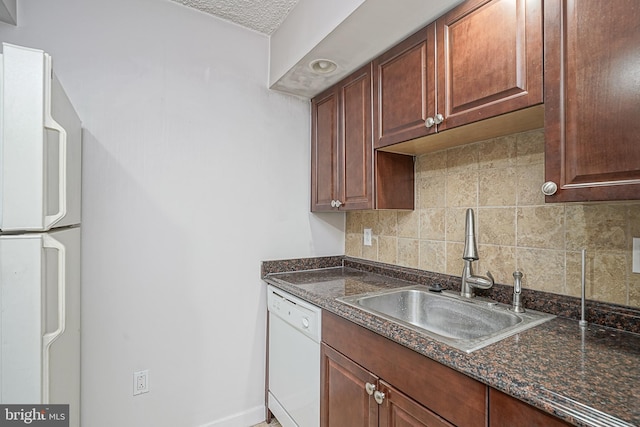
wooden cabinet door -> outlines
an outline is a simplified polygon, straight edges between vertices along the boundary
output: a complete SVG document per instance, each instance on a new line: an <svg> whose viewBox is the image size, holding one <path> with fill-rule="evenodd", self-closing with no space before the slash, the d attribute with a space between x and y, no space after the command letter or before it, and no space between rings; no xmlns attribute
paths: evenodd
<svg viewBox="0 0 640 427"><path fill-rule="evenodd" d="M542 0L471 0L454 9L437 20L438 88L438 113L444 115L444 121L437 126L439 131L459 126L538 104L543 103L542 44Z"/></svg>
<svg viewBox="0 0 640 427"><path fill-rule="evenodd" d="M338 123L338 110L339 106L338 91L333 88L312 99L311 171L311 211L329 211L334 210L332 203L338 192L338 138L339 134Z"/></svg>
<svg viewBox="0 0 640 427"><path fill-rule="evenodd" d="M545 413L527 404L494 389L490 389L489 393L489 427L510 427L524 425L528 427L565 427L571 425L551 415Z"/></svg>
<svg viewBox="0 0 640 427"><path fill-rule="evenodd" d="M435 115L435 87L436 83L435 68L435 25L430 25L425 29L421 30L389 50L373 61L374 83L374 148L381 148L395 143L409 140L435 132L435 127L427 128L424 120Z"/></svg>
<svg viewBox="0 0 640 427"><path fill-rule="evenodd" d="M354 73L339 84L341 129L339 139L339 200L343 203L340 210L373 209L373 189L372 128L371 65L369 64Z"/></svg>
<svg viewBox="0 0 640 427"><path fill-rule="evenodd" d="M352 427L376 427L378 423L378 406L373 397L367 393L365 387L367 383L376 385L378 379L367 371L329 346L322 344L321 349L321 416L320 423L321 427L347 426Z"/></svg>
<svg viewBox="0 0 640 427"><path fill-rule="evenodd" d="M555 182L559 188L557 194L545 197L547 202L640 199L640 24L640 3L636 0L618 0L614 2L602 2L598 0L549 0L544 3L545 61L545 167L546 180Z"/></svg>
<svg viewBox="0 0 640 427"><path fill-rule="evenodd" d="M384 399L379 409L379 427L454 427L449 423L423 406L406 396L396 389L383 381L379 381L379 386L380 392L384 393Z"/></svg>

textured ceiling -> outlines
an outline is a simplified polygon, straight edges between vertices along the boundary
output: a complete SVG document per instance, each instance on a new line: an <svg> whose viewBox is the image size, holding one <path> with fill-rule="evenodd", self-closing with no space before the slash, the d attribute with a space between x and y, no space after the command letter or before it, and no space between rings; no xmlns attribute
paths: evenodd
<svg viewBox="0 0 640 427"><path fill-rule="evenodd" d="M176 2L219 17L250 29L269 35L275 31L298 1L299 0L172 0Z"/></svg>

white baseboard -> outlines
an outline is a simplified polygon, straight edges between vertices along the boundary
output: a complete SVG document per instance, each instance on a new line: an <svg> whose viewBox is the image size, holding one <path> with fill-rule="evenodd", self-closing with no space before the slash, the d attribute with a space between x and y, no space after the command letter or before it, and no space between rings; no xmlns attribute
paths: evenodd
<svg viewBox="0 0 640 427"><path fill-rule="evenodd" d="M266 409L264 405L249 409L240 413L234 414L225 418L207 423L198 427L250 427L265 421Z"/></svg>

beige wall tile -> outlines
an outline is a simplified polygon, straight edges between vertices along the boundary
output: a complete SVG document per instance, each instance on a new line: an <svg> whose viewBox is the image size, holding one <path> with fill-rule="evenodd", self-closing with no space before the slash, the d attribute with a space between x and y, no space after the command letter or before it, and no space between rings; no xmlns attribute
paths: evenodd
<svg viewBox="0 0 640 427"><path fill-rule="evenodd" d="M420 211L400 212L397 213L397 217L398 237L413 238L419 238L419 233L420 227L419 223L420 219Z"/></svg>
<svg viewBox="0 0 640 427"><path fill-rule="evenodd" d="M564 205L544 205L546 206L528 207L519 207L517 217L517 246L522 247L543 248L565 250L564 216Z"/></svg>
<svg viewBox="0 0 640 427"><path fill-rule="evenodd" d="M516 162L516 135L511 135L506 137L496 138L478 143L478 165L479 169L494 168L502 168L514 166Z"/></svg>
<svg viewBox="0 0 640 427"><path fill-rule="evenodd" d="M579 250L583 248L601 250L627 250L628 211L627 206L615 204L568 205L566 206L567 250Z"/></svg>
<svg viewBox="0 0 640 427"><path fill-rule="evenodd" d="M581 252L575 252L567 251L566 253L565 294L570 296L581 297L582 273L582 257ZM587 252L585 262L585 284L593 283L593 262L594 254L591 252Z"/></svg>
<svg viewBox="0 0 640 427"><path fill-rule="evenodd" d="M533 131L517 134L516 140L517 164L522 165L529 165L539 163L544 163L544 131L540 129Z"/></svg>
<svg viewBox="0 0 640 427"><path fill-rule="evenodd" d="M467 145L464 145L452 148L448 150L446 159L447 171L448 174L454 174L471 170L476 170L478 167L478 151L479 147L478 144L471 144Z"/></svg>
<svg viewBox="0 0 640 427"><path fill-rule="evenodd" d="M463 267L463 262L462 257L464 249L464 243L448 242L446 244L446 271L443 273L457 276L461 276L462 271Z"/></svg>
<svg viewBox="0 0 640 427"><path fill-rule="evenodd" d="M502 169L490 169L484 170L479 173L478 190L478 202L479 206L515 206L517 199L517 176L515 168L504 168Z"/></svg>
<svg viewBox="0 0 640 427"><path fill-rule="evenodd" d="M425 270L444 274L446 271L446 243L443 241L439 241L421 240L419 248L419 268Z"/></svg>
<svg viewBox="0 0 640 427"><path fill-rule="evenodd" d="M378 211L363 211L361 214L361 221L362 229L367 228L373 229L371 234L376 235L380 234L380 227L378 223Z"/></svg>
<svg viewBox="0 0 640 427"><path fill-rule="evenodd" d="M515 246L516 240L516 207L507 207L505 208L479 208L476 212L476 234L478 243L494 245Z"/></svg>
<svg viewBox="0 0 640 427"><path fill-rule="evenodd" d="M446 207L471 207L477 205L478 185L478 172L467 172L469 171L456 174L447 175L446 188Z"/></svg>
<svg viewBox="0 0 640 427"><path fill-rule="evenodd" d="M378 212L378 230L379 230L377 234L385 236L397 236L397 212L390 210L382 210Z"/></svg>
<svg viewBox="0 0 640 427"><path fill-rule="evenodd" d="M518 269L524 274L522 282L524 288L532 289L560 294L565 294L564 278L565 266L565 251L529 248L517 248L516 254Z"/></svg>
<svg viewBox="0 0 640 427"><path fill-rule="evenodd" d="M358 211L351 212L346 212L346 233L362 233L362 212Z"/></svg>
<svg viewBox="0 0 640 427"><path fill-rule="evenodd" d="M640 273L630 273L631 276L629 280L629 305L635 307L640 307Z"/></svg>
<svg viewBox="0 0 640 427"><path fill-rule="evenodd" d="M442 208L438 208L434 209L423 209L419 211L420 221L420 239L437 240L445 240L445 236L446 216L445 218L446 209Z"/></svg>
<svg viewBox="0 0 640 427"><path fill-rule="evenodd" d="M612 303L623 304L627 304L627 295L626 272L631 270L627 265L627 258L625 253L619 252L602 252L596 251L593 263L593 281L588 282L587 293L587 298L599 301L606 301Z"/></svg>
<svg viewBox="0 0 640 427"><path fill-rule="evenodd" d="M640 202L634 202L627 205L628 211L628 218L629 230L628 237L629 241L628 245L628 249L631 249L632 239L633 237L640 238Z"/></svg>
<svg viewBox="0 0 640 427"><path fill-rule="evenodd" d="M466 212L467 208L448 208L445 215L446 223L445 228L446 234L445 234L447 242L464 242L465 236ZM474 214L477 216L477 212ZM476 219L476 225L477 223L477 218Z"/></svg>
<svg viewBox="0 0 640 427"><path fill-rule="evenodd" d="M417 205L419 209L435 208L440 207L446 207L446 191L447 179L446 175L430 175L421 177L418 182L418 201Z"/></svg>
<svg viewBox="0 0 640 427"><path fill-rule="evenodd" d="M362 234L354 233L347 233L345 237L345 254L348 256L357 257L359 258L363 256Z"/></svg>
<svg viewBox="0 0 640 427"><path fill-rule="evenodd" d="M396 237L380 236L379 235L378 239L378 260L384 263L397 264L398 260L397 255L398 244L398 240Z"/></svg>
<svg viewBox="0 0 640 427"><path fill-rule="evenodd" d="M415 239L411 239L399 238L398 241L398 261L399 265L408 267L417 268L419 265L419 240Z"/></svg>
<svg viewBox="0 0 640 427"><path fill-rule="evenodd" d="M429 153L418 157L415 166L416 173L429 175L440 174L444 175L447 171L447 160L448 150L443 150L438 152Z"/></svg>
<svg viewBox="0 0 640 427"><path fill-rule="evenodd" d="M486 275L486 271L490 271L497 283L505 284L509 285L513 284L513 272L517 270L516 257L516 248L511 246L480 245L478 248L480 259L475 268L475 274ZM460 261L462 266L462 259Z"/></svg>
<svg viewBox="0 0 640 427"><path fill-rule="evenodd" d="M538 205L545 205L545 197L541 190L542 185L545 181L544 174L544 164L540 163L532 164L519 165L516 169L517 193L517 202L518 206Z"/></svg>
<svg viewBox="0 0 640 427"><path fill-rule="evenodd" d="M372 237L372 245L370 246L366 246L362 245L362 257L369 260L375 261L379 261L378 254L378 243L379 241L377 236L373 236L375 237Z"/></svg>

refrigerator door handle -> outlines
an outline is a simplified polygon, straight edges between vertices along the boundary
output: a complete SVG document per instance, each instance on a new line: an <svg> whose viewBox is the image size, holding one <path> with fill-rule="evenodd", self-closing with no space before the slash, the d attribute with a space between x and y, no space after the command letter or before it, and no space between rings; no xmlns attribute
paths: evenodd
<svg viewBox="0 0 640 427"><path fill-rule="evenodd" d="M66 181L67 175L66 171L67 149L67 132L61 125L54 120L51 113L52 95L51 96L53 75L51 61L51 57L45 54L44 103L44 128L58 132L59 136L59 143L58 147L59 151L58 180L59 187L58 192L59 203L58 204L59 208L58 212L52 215L45 215L45 230L49 229L67 215L67 197L66 193L67 185Z"/></svg>
<svg viewBox="0 0 640 427"><path fill-rule="evenodd" d="M58 275L57 279L58 297L57 305L58 309L58 320L57 329L50 333L44 334L42 340L42 376L43 380L42 385L42 403L45 404L49 403L49 351L50 347L55 340L64 333L66 325L66 248L62 243L49 235L43 235L43 247L55 249L58 253Z"/></svg>

